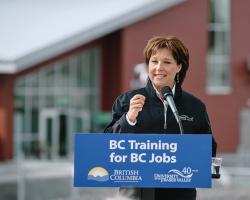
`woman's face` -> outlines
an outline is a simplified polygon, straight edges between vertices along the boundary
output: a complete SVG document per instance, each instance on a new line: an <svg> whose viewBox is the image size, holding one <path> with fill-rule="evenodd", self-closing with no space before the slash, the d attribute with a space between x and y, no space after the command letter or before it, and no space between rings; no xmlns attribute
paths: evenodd
<svg viewBox="0 0 250 200"><path fill-rule="evenodd" d="M161 88L165 86L173 87L175 82L175 77L177 73L181 70L181 65L178 65L173 57L172 53L169 49L165 48L162 48L157 50L155 54L151 56L149 61L148 68L148 72L149 78L159 92L160 92Z"/></svg>

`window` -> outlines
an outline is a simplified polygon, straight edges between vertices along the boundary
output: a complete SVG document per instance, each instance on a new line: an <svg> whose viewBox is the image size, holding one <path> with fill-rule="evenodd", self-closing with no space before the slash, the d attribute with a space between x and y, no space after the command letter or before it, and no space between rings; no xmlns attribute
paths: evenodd
<svg viewBox="0 0 250 200"><path fill-rule="evenodd" d="M70 156L73 151L71 143L73 144L73 134L75 131L82 132L91 132L94 127L91 127L91 122L89 122L92 117L92 113L99 112L99 89L100 51L97 47L92 49L73 55L65 59L44 67L36 72L18 78L15 82L15 154L24 158L44 158L54 158L62 156ZM44 146L43 142L46 142L46 146ZM53 137L57 134L57 138Z"/></svg>
<svg viewBox="0 0 250 200"><path fill-rule="evenodd" d="M230 0L210 0L209 13L209 24L208 28L209 34L209 46L207 60L207 92L210 94L228 94L230 91Z"/></svg>

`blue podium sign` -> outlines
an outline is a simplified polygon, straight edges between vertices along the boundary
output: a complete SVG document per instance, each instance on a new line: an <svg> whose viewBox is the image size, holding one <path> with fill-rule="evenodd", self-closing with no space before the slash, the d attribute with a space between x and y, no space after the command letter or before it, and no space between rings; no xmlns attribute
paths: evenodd
<svg viewBox="0 0 250 200"><path fill-rule="evenodd" d="M74 172L74 187L114 187L165 188L211 188L211 134L186 134L182 135L176 134L85 134L77 133L75 136L75 149Z"/></svg>

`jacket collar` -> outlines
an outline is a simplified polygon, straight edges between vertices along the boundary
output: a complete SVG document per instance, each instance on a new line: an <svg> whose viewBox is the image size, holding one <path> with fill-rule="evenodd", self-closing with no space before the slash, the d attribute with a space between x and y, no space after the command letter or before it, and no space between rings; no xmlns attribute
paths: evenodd
<svg viewBox="0 0 250 200"><path fill-rule="evenodd" d="M148 79L148 81L146 87L145 87L147 92L150 97L159 99L156 93L156 91L154 87L153 86L152 82ZM180 85L178 84L175 85L175 89L174 100L177 101L178 101L178 100L182 95L182 89Z"/></svg>

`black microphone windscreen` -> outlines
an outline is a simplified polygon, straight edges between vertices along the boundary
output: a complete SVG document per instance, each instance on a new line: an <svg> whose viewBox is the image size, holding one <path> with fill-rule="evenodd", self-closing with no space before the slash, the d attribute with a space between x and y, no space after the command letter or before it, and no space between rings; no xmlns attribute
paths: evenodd
<svg viewBox="0 0 250 200"><path fill-rule="evenodd" d="M170 96L168 95L173 96L172 89L168 86L166 86L162 88L161 91L162 95L165 96Z"/></svg>

